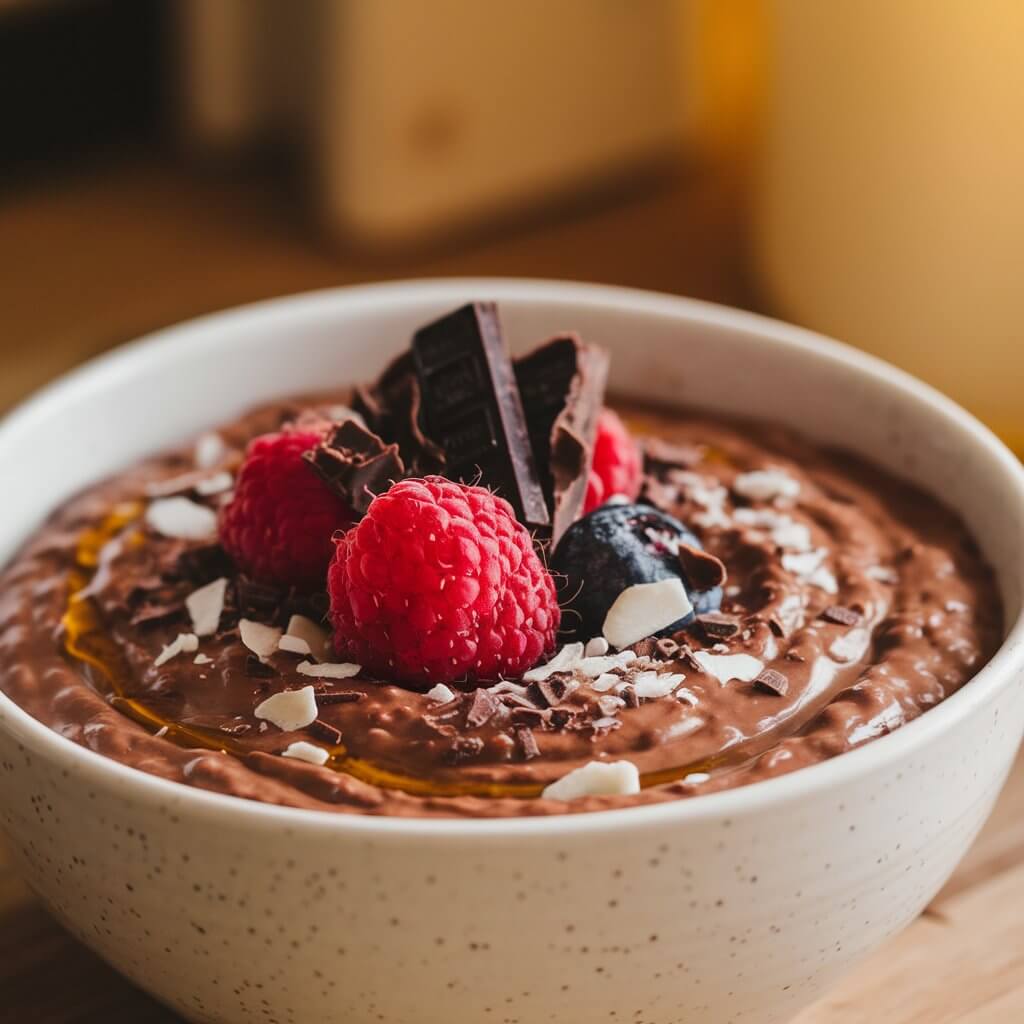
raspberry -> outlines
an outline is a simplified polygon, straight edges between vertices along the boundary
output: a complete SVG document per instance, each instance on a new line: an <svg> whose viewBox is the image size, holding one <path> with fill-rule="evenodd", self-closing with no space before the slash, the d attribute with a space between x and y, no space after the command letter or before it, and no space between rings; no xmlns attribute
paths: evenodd
<svg viewBox="0 0 1024 1024"><path fill-rule="evenodd" d="M321 481L301 456L322 441L319 432L298 429L260 436L251 442L236 481L233 499L221 512L219 527L221 544L242 570L258 580L279 585L322 589L326 570L334 553L332 538L336 530L348 528L354 518L348 506Z"/></svg>
<svg viewBox="0 0 1024 1024"><path fill-rule="evenodd" d="M639 493L642 479L642 468L639 450L619 416L610 409L603 409L600 414L594 449L593 463L589 477L584 505L584 513L592 511L614 495L623 495L631 501L635 500Z"/></svg>
<svg viewBox="0 0 1024 1024"><path fill-rule="evenodd" d="M435 476L401 481L374 499L361 522L339 541L327 577L336 650L379 676L426 688L433 683L457 680L488 681L522 674L553 649L560 616L553 580L535 552L528 531L516 520L510 505L484 488L460 484Z"/></svg>

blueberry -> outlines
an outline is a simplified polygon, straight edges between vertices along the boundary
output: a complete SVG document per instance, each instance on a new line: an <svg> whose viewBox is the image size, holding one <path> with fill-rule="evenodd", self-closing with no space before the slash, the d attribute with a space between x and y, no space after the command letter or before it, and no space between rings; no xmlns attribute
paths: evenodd
<svg viewBox="0 0 1024 1024"><path fill-rule="evenodd" d="M722 590L719 585L699 592L692 587L675 552L675 545L681 543L700 549L700 541L678 520L647 504L608 504L600 507L573 524L564 534L552 556L550 566L552 573L566 577L559 580L559 597L564 606L563 627L577 639L585 640L600 635L609 608L624 589L634 584L654 582L674 576L682 579L695 611L660 632L668 634L683 627L697 615L717 611L721 606Z"/></svg>

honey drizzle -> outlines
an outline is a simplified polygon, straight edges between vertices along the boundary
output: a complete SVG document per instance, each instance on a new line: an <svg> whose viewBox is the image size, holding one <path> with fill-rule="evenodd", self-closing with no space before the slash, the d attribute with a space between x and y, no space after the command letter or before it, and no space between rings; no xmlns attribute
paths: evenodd
<svg viewBox="0 0 1024 1024"><path fill-rule="evenodd" d="M89 667L93 683L105 684L110 705L147 729L181 745L219 751L241 758L250 752L242 743L216 730L186 725L164 717L137 698L127 696L133 677L120 649L105 632L102 620L92 600L82 592L95 574L103 547L139 519L144 508L138 501L118 504L98 525L84 530L75 549L75 568L69 573L67 604L61 623L65 650L70 656ZM544 784L429 780L390 771L362 758L350 756L343 744L327 746L329 756L326 766L370 785L420 796L470 796L529 799L540 797ZM645 788L677 781L692 773L708 771L717 766L715 760L643 774L640 783ZM127 536L127 543L143 543L141 531Z"/></svg>

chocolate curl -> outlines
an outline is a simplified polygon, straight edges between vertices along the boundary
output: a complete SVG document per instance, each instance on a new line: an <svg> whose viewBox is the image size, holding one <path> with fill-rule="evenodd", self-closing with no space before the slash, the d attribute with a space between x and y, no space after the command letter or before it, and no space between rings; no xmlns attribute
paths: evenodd
<svg viewBox="0 0 1024 1024"><path fill-rule="evenodd" d="M318 475L357 515L362 516L375 496L406 475L397 444L386 444L380 437L363 427L355 419L348 419L336 426L324 442L303 456Z"/></svg>
<svg viewBox="0 0 1024 1024"><path fill-rule="evenodd" d="M681 543L678 548L678 558L682 571L692 590L703 591L724 585L727 577L727 569L722 561L705 550Z"/></svg>

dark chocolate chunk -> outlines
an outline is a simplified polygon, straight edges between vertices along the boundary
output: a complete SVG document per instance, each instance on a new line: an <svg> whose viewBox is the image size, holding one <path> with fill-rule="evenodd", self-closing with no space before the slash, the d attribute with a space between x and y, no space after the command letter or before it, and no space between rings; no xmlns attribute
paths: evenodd
<svg viewBox="0 0 1024 1024"><path fill-rule="evenodd" d="M570 726L577 718L577 713L568 708L556 707L551 709L549 721L553 728L558 729L562 729Z"/></svg>
<svg viewBox="0 0 1024 1024"><path fill-rule="evenodd" d="M515 736L525 760L529 760L540 755L540 751L536 739L531 729L524 725L519 725L514 728Z"/></svg>
<svg viewBox="0 0 1024 1024"><path fill-rule="evenodd" d="M238 611L245 617L275 618L287 596L285 592L278 588L265 583L261 583L244 576L239 576L235 585L235 593Z"/></svg>
<svg viewBox="0 0 1024 1024"><path fill-rule="evenodd" d="M625 702L626 706L632 708L640 707L640 699L633 684L629 684L622 689L619 694Z"/></svg>
<svg viewBox="0 0 1024 1024"><path fill-rule="evenodd" d="M479 728L488 722L498 710L499 704L495 697L486 689L479 688L473 692L466 717L466 728Z"/></svg>
<svg viewBox="0 0 1024 1024"><path fill-rule="evenodd" d="M684 543L678 543L678 556L684 576L690 586L699 591L704 591L723 586L727 577L726 567L722 561L712 554L700 548Z"/></svg>
<svg viewBox="0 0 1024 1024"><path fill-rule="evenodd" d="M534 707L525 707L517 706L512 709L511 714L511 718L514 724L532 727L540 727L547 723L550 719L552 714L551 710L544 710Z"/></svg>
<svg viewBox="0 0 1024 1024"><path fill-rule="evenodd" d="M773 615L768 618L768 624L771 631L775 636L781 638L785 637L786 633L784 625L778 617Z"/></svg>
<svg viewBox="0 0 1024 1024"><path fill-rule="evenodd" d="M753 686L778 696L782 696L787 693L789 683L787 678L783 673L771 668L765 668L753 681Z"/></svg>
<svg viewBox="0 0 1024 1024"><path fill-rule="evenodd" d="M608 371L608 355L601 349L584 343L574 334L552 339L515 363L515 373L525 413L533 455L552 520L552 545L556 544L582 510Z"/></svg>
<svg viewBox="0 0 1024 1024"><path fill-rule="evenodd" d="M177 576L198 585L202 585L224 576L230 576L233 571L231 559L219 543L184 548L177 557L174 570Z"/></svg>
<svg viewBox="0 0 1024 1024"><path fill-rule="evenodd" d="M633 643L630 648L638 658L653 657L656 651L656 638L649 637Z"/></svg>
<svg viewBox="0 0 1024 1024"><path fill-rule="evenodd" d="M669 637L661 637L655 643L655 653L662 659L667 660L676 656L679 651L679 644L673 639Z"/></svg>
<svg viewBox="0 0 1024 1024"><path fill-rule="evenodd" d="M511 363L501 335L496 306L492 303L475 303L463 307L418 330L413 338L410 365L415 385L408 384L408 400L418 407L416 419L425 438L443 453L443 474L450 479L489 486L510 503L520 521L534 527L546 527L550 520L530 446L523 408Z"/></svg>
<svg viewBox="0 0 1024 1024"><path fill-rule="evenodd" d="M249 654L246 659L245 668L246 675L253 678L271 678L277 674L275 669L271 666L260 661L258 657L254 654Z"/></svg>
<svg viewBox="0 0 1024 1024"><path fill-rule="evenodd" d="M739 629L739 625L737 621L726 615L719 613L708 613L698 616L697 621L703 631L708 637L716 639L726 639L736 634Z"/></svg>
<svg viewBox="0 0 1024 1024"><path fill-rule="evenodd" d="M857 626L861 620L861 614L854 610L843 606L833 605L825 608L820 614L820 618L832 623L849 627Z"/></svg>
<svg viewBox="0 0 1024 1024"><path fill-rule="evenodd" d="M341 731L332 725L320 719L317 719L307 727L307 731L315 737L334 746L340 745L342 737Z"/></svg>
<svg viewBox="0 0 1024 1024"><path fill-rule="evenodd" d="M336 426L324 442L304 456L313 469L338 496L358 515L364 515L374 497L405 476L405 469L396 444L387 444L378 436L365 428L354 419L347 419Z"/></svg>
<svg viewBox="0 0 1024 1024"><path fill-rule="evenodd" d="M316 692L316 701L319 706L326 706L347 703L353 703L362 699L364 694L358 691L344 690L342 691L336 691Z"/></svg>
<svg viewBox="0 0 1024 1024"><path fill-rule="evenodd" d="M478 756L484 746L483 740L478 737L456 737L445 755L445 759L448 764L456 765Z"/></svg>

